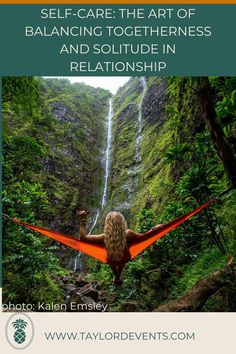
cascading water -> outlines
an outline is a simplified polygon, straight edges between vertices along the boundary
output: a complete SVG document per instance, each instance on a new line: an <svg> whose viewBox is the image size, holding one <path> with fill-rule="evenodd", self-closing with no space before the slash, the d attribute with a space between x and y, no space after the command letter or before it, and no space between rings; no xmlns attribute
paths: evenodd
<svg viewBox="0 0 236 354"><path fill-rule="evenodd" d="M76 270L81 270L83 269L82 258L82 253L80 252L79 251L75 257L74 264L74 272L78 271Z"/></svg>
<svg viewBox="0 0 236 354"><path fill-rule="evenodd" d="M143 101L148 87L147 84L145 77L141 77L141 78L143 89L140 102L138 106L138 111L137 130L136 140L135 151L135 159L136 165L141 163L141 149L142 133L143 124L142 117L142 111Z"/></svg>
<svg viewBox="0 0 236 354"><path fill-rule="evenodd" d="M105 156L105 170L104 183L104 187L102 199L102 202L101 205L103 209L106 204L107 196L108 182L110 167L110 157L112 138L112 122L113 112L112 103L112 99L110 99L109 104L108 124L107 135L107 140Z"/></svg>
<svg viewBox="0 0 236 354"><path fill-rule="evenodd" d="M101 210L105 207L107 200L108 183L110 168L111 151L112 139L112 124L113 112L112 99L110 99L109 104L109 110L107 118L107 138L105 152L105 165L104 184L102 197L101 204ZM90 235L96 224L100 214L100 211L98 211L95 216L93 224L89 232Z"/></svg>
<svg viewBox="0 0 236 354"><path fill-rule="evenodd" d="M96 215L95 215L93 223L89 231L89 233L90 235L92 231L96 225L98 218L100 214L100 211L97 211Z"/></svg>
<svg viewBox="0 0 236 354"><path fill-rule="evenodd" d="M135 150L134 153L134 163L130 165L129 169L127 171L127 181L120 188L124 191L126 196L124 200L120 202L116 208L122 211L125 210L130 210L134 202L136 193L138 192L139 184L138 185L141 167L141 145L143 134L142 135L143 127L143 106L144 98L148 89L147 81L145 77L140 77L140 82L142 85L142 91L140 96L140 100L138 106L138 112L136 124Z"/></svg>
<svg viewBox="0 0 236 354"><path fill-rule="evenodd" d="M107 201L108 179L109 179L110 165L111 148L112 140L112 122L113 114L112 99L110 99L109 104L109 110L107 118L107 138L105 152L105 163L104 184L102 197L101 204L101 210L105 207ZM78 270L79 268L81 271L82 267L81 256L81 252L78 252L77 256L75 257L74 266L74 271ZM91 233L95 227L100 214L99 210L95 215L94 220L92 226L89 231L90 235Z"/></svg>

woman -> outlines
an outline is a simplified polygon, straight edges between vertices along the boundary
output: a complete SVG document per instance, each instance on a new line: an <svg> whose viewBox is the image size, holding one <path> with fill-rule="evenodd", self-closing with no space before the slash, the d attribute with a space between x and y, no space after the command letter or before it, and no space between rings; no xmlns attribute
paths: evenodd
<svg viewBox="0 0 236 354"><path fill-rule="evenodd" d="M107 214L105 221L104 230L104 234L94 235L87 235L87 219L88 213L85 211L79 211L80 221L80 239L89 242L101 244L105 246L107 252L107 256L108 262L112 269L115 276L114 284L119 285L122 283L120 277L122 271L125 263L131 258L128 248L128 245L132 244L132 242L142 236L142 234L134 232L134 231L127 229L127 225L125 220L122 214L118 212L114 211ZM155 227L159 227L162 225L158 225Z"/></svg>

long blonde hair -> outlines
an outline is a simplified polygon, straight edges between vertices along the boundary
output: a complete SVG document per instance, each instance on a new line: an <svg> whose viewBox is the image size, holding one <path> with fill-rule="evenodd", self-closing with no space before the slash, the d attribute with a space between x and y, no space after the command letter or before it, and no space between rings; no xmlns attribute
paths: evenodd
<svg viewBox="0 0 236 354"><path fill-rule="evenodd" d="M122 259L124 255L124 251L126 247L126 235L127 225L125 220L122 214L118 212L110 212L106 217L105 221L104 230L104 241L107 252L108 259L112 261L118 261Z"/></svg>

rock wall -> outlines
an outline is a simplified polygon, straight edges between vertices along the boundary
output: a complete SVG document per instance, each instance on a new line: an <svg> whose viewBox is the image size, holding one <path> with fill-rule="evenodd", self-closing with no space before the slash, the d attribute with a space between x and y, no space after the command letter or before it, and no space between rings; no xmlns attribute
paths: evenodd
<svg viewBox="0 0 236 354"><path fill-rule="evenodd" d="M103 172L102 159L105 140L105 119L108 109L109 97L112 95L107 91L102 89L98 89L78 83L72 85L68 80L46 79L41 79L40 84L45 103L51 122L50 127L42 133L48 145L48 152L46 155L44 163L45 170L42 176L53 207L52 213L47 216L47 222L56 229L73 234L78 233L78 226L76 213L78 209L87 208L90 212L90 218L91 224L95 209L99 207L101 197L103 178Z"/></svg>
<svg viewBox="0 0 236 354"><path fill-rule="evenodd" d="M160 214L170 200L169 196L173 189L173 177L175 173L174 169L170 170L170 166L164 163L164 153L171 145L182 143L192 143L195 135L205 129L205 124L202 117L200 108L192 89L190 79L180 78L178 82L169 78L146 77L147 87L142 103L142 136L140 144L141 154L141 163L138 167L135 158L135 147L137 143L138 116L143 87L141 78L135 77L129 80L117 93L114 99L113 138L113 158L110 189L110 209L117 209L124 214L132 227L136 225L136 215L142 208L151 209Z"/></svg>
<svg viewBox="0 0 236 354"><path fill-rule="evenodd" d="M140 142L141 156L141 165L138 167L135 157L135 150L137 142L138 117L143 89L141 78L134 77L130 79L128 83L118 91L114 99L113 150L113 157L110 192L110 208L121 211L132 225L135 221L135 214L138 209L136 205L140 204L144 206L149 203L152 198L151 191L146 191L146 180L150 183L152 177L160 167L159 165L161 148L155 148L158 141L158 135L163 135L165 121L166 117L165 106L168 98L167 83L165 79L157 78L146 78L147 86L147 90L143 99L141 110L142 112L142 137Z"/></svg>

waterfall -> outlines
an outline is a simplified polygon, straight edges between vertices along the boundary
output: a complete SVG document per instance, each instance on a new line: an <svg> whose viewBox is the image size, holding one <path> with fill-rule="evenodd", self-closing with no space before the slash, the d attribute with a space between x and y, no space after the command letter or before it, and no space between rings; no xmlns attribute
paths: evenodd
<svg viewBox="0 0 236 354"><path fill-rule="evenodd" d="M105 163L104 184L102 197L101 204L101 208L102 210L105 206L107 201L108 179L109 179L110 165L111 148L112 142L112 124L113 112L112 99L110 99L109 104L109 110L107 118L107 137L105 151ZM100 214L100 210L99 212L98 210L95 216L93 224L89 232L90 235L96 224Z"/></svg>
<svg viewBox="0 0 236 354"><path fill-rule="evenodd" d="M140 102L138 106L138 112L137 131L136 139L135 154L135 160L136 164L139 164L141 161L141 149L142 133L143 124L142 119L142 111L143 101L148 87L147 84L145 77L141 77L141 80L143 88Z"/></svg>
<svg viewBox="0 0 236 354"><path fill-rule="evenodd" d="M82 253L79 251L75 257L74 264L74 271L75 273L78 269L81 270L82 270L83 266L82 261Z"/></svg>
<svg viewBox="0 0 236 354"><path fill-rule="evenodd" d="M110 99L109 104L109 108L107 128L107 140L105 156L105 170L104 183L104 187L102 199L102 204L101 202L102 210L106 204L107 196L108 182L110 167L110 157L112 138L112 122L113 112L112 103L112 99Z"/></svg>
<svg viewBox="0 0 236 354"><path fill-rule="evenodd" d="M96 216L95 214L94 220L92 226L89 231L89 233L90 235L92 231L96 225L98 218L100 214L100 211L97 211Z"/></svg>
<svg viewBox="0 0 236 354"><path fill-rule="evenodd" d="M112 120L113 116L112 99L110 99L109 104L109 110L107 118L107 136L106 145L104 153L105 162L104 165L105 166L104 170L104 184L102 197L101 204L101 209L103 209L106 204L107 198L108 183L110 168L110 157L111 153L112 135ZM74 272L75 272L79 269L80 271L83 267L82 262L82 253L80 252L79 251L75 257L74 264ZM97 221L100 215L100 211L97 211L92 226L89 231L89 234L91 234L97 223Z"/></svg>

